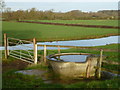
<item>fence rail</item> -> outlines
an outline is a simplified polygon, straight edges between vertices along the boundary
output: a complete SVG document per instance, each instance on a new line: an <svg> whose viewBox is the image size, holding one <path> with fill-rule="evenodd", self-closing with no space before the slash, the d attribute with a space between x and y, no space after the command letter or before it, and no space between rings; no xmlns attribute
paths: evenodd
<svg viewBox="0 0 120 90"><path fill-rule="evenodd" d="M9 37L6 38L10 39L19 41L23 41L28 43L32 43L33 45L33 42L25 40L18 39Z"/></svg>

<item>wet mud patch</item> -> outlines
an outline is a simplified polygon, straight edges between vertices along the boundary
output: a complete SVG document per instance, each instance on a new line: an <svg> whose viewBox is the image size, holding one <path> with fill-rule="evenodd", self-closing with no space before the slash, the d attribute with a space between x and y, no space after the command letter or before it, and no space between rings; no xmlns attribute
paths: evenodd
<svg viewBox="0 0 120 90"><path fill-rule="evenodd" d="M115 76L112 74L108 75L109 74L105 72L103 73L105 76L104 77L98 80L99 79L70 79L72 80L68 79L70 80L66 79L60 79L58 75L57 77L53 72L53 71L36 69L24 70L29 64L29 63L24 62L20 60L15 60L10 62L8 61L3 61L2 65L3 69L2 72L6 72L10 70L21 70L16 72L19 73L17 72L27 75L34 75L37 77L34 79L41 78L43 81L43 83L48 84L71 84L79 82L84 82L88 83L86 82L96 81L100 81L109 80L113 78ZM108 78L105 77L108 76L106 77L111 76Z"/></svg>
<svg viewBox="0 0 120 90"><path fill-rule="evenodd" d="M20 73L26 75L32 75L36 76L36 79L40 77L43 81L44 83L48 84L53 83L53 80L48 78L46 75L47 71L43 70L33 69L31 70L24 70L14 72L16 73Z"/></svg>
<svg viewBox="0 0 120 90"><path fill-rule="evenodd" d="M29 64L29 63L19 60L9 61L5 60L7 61L2 61L2 73L6 72L7 71L15 69L13 70L17 69L15 70L21 70L26 68Z"/></svg>
<svg viewBox="0 0 120 90"><path fill-rule="evenodd" d="M33 69L29 70L24 70L14 72L16 73L21 73L25 75L33 75L37 77L34 79L41 78L43 81L43 83L48 84L67 84L65 85L69 84L73 84L79 82L86 82L86 83L94 81L102 81L112 79L117 75L113 75L112 73L112 76L108 74L110 73L103 72L105 73L102 72L102 76L104 73L104 77L103 75L101 79L90 78L92 79L83 78L75 79L62 78L58 77L60 76L58 75L53 72L48 70L49 71L37 69ZM111 76L108 78L106 77Z"/></svg>

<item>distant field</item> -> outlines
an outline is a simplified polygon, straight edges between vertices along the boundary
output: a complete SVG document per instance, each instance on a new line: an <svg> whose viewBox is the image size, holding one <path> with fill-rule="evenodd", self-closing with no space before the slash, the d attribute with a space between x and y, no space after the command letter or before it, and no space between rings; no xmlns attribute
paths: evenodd
<svg viewBox="0 0 120 90"><path fill-rule="evenodd" d="M105 36L116 35L118 34L118 30L116 29L109 29L93 28L79 27L65 26L49 25L38 24L30 23L26 23L10 22L3 22L3 31L1 32L9 34L8 35L8 36L17 38L22 39L31 39L35 37L38 41L42 41L46 40L44 41L59 40L66 40L81 39L92 38L96 38Z"/></svg>
<svg viewBox="0 0 120 90"><path fill-rule="evenodd" d="M33 21L46 22L59 23L72 24L77 24L90 25L99 25L112 26L118 26L118 20L30 20L28 21Z"/></svg>

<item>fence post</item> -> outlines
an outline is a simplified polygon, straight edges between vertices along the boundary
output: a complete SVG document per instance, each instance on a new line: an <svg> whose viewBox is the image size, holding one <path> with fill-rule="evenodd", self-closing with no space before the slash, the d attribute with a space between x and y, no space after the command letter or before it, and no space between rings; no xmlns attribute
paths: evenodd
<svg viewBox="0 0 120 90"><path fill-rule="evenodd" d="M58 44L58 53L60 53L60 46Z"/></svg>
<svg viewBox="0 0 120 90"><path fill-rule="evenodd" d="M37 47L36 38L33 38L34 50L34 64L37 64Z"/></svg>
<svg viewBox="0 0 120 90"><path fill-rule="evenodd" d="M102 61L103 57L102 59L103 54L103 50L101 48L100 53L100 57L98 65L98 78L101 78L101 67Z"/></svg>
<svg viewBox="0 0 120 90"><path fill-rule="evenodd" d="M46 64L46 45L44 45L44 61Z"/></svg>
<svg viewBox="0 0 120 90"><path fill-rule="evenodd" d="M7 35L8 34L4 33L4 41L5 53L5 59L9 58L8 57L8 53L7 46Z"/></svg>
<svg viewBox="0 0 120 90"><path fill-rule="evenodd" d="M9 50L10 52L9 47L9 41L7 37L7 47L8 45L7 50L8 55L9 57L10 53Z"/></svg>

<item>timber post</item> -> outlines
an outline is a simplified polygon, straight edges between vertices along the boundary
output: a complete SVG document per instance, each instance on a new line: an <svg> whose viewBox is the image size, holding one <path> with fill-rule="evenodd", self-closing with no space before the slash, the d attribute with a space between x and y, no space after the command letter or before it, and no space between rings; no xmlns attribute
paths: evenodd
<svg viewBox="0 0 120 90"><path fill-rule="evenodd" d="M60 53L60 46L58 44L58 53Z"/></svg>
<svg viewBox="0 0 120 90"><path fill-rule="evenodd" d="M44 45L44 61L46 64L46 45Z"/></svg>
<svg viewBox="0 0 120 90"><path fill-rule="evenodd" d="M9 47L9 41L7 37L7 52L9 57L10 53L9 50L10 52Z"/></svg>
<svg viewBox="0 0 120 90"><path fill-rule="evenodd" d="M7 35L8 34L4 33L4 41L5 53L5 59L9 58L8 57L8 49L7 44L8 46L7 39Z"/></svg>
<svg viewBox="0 0 120 90"><path fill-rule="evenodd" d="M60 54L60 46L58 44L58 54ZM60 60L60 56L58 56L58 60Z"/></svg>
<svg viewBox="0 0 120 90"><path fill-rule="evenodd" d="M37 64L37 47L36 38L33 38L33 42L34 50L34 64Z"/></svg>
<svg viewBox="0 0 120 90"><path fill-rule="evenodd" d="M101 76L101 67L103 56L103 50L101 48L100 53L100 57L98 65L98 77L100 80Z"/></svg>

